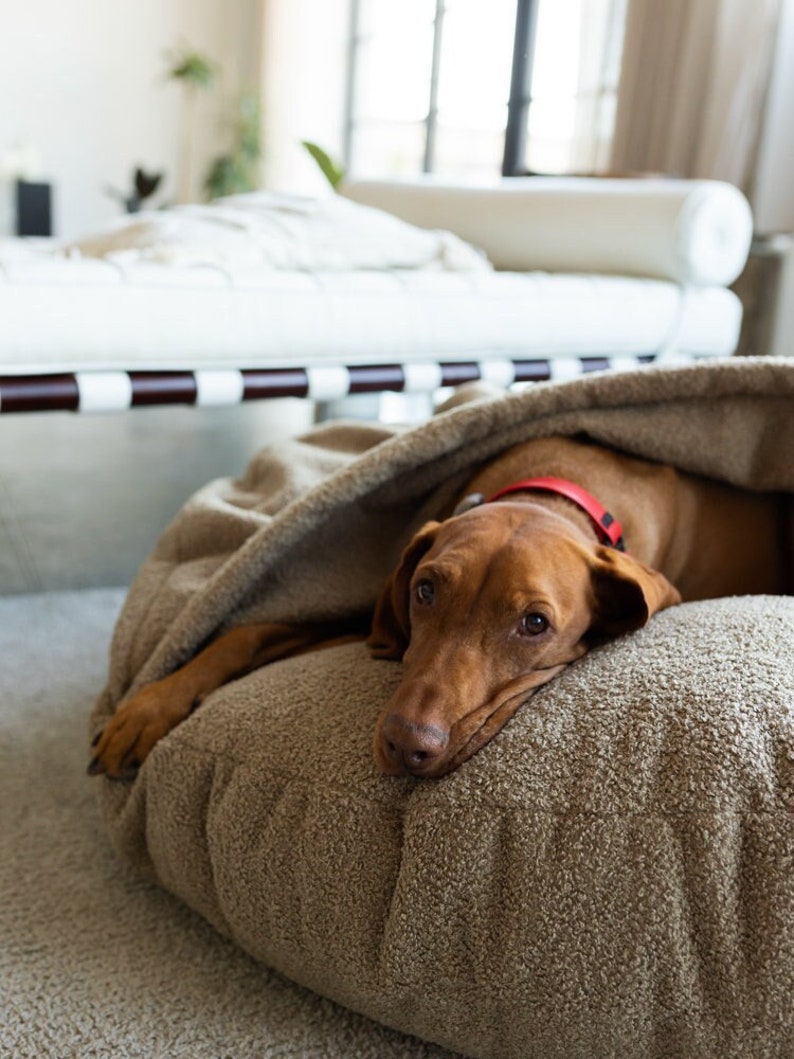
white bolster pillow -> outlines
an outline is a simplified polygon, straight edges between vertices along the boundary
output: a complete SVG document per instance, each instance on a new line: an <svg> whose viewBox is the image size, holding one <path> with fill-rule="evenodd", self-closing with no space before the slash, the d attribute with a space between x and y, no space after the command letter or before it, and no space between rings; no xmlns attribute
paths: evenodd
<svg viewBox="0 0 794 1059"><path fill-rule="evenodd" d="M589 272L650 276L698 286L729 285L744 268L752 236L752 213L746 198L734 185L710 180L527 177L504 179L488 187L445 184L433 178L410 181L349 181L341 192L356 202L382 209L422 228L448 229L483 251L497 269L515 271Z"/></svg>

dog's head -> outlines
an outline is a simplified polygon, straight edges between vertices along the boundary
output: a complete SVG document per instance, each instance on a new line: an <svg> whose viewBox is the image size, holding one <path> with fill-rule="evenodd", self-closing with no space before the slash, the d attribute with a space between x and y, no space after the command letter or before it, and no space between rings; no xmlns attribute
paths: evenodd
<svg viewBox="0 0 794 1059"><path fill-rule="evenodd" d="M613 548L597 544L562 517L534 503L485 504L442 523L428 522L410 542L378 601L368 642L374 657L403 659L403 680L377 720L374 748L376 761L385 773L437 777L450 772L489 741L532 693L596 645L641 627L654 612L681 601L678 592L660 573Z"/></svg>

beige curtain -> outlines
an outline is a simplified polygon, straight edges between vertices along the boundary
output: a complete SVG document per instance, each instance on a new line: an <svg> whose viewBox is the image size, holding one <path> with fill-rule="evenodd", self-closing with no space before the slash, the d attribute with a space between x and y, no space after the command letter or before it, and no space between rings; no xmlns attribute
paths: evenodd
<svg viewBox="0 0 794 1059"><path fill-rule="evenodd" d="M629 0L611 165L615 171L647 171L723 179L751 191L779 17L780 0Z"/></svg>

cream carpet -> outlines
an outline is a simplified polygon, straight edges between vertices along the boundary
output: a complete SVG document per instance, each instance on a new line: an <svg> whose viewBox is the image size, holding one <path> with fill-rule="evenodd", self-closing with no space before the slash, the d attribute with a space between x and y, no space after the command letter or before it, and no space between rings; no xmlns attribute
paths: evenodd
<svg viewBox="0 0 794 1059"><path fill-rule="evenodd" d="M0 597L0 919L0 1056L18 1059L81 1059L85 1057L229 1059L292 1057L355 1059L441 1059L451 1053L390 1031L295 986L256 963L176 899L132 873L111 850L96 807L96 788L85 775L87 718L92 701L105 678L110 633L124 595L118 589Z"/></svg>

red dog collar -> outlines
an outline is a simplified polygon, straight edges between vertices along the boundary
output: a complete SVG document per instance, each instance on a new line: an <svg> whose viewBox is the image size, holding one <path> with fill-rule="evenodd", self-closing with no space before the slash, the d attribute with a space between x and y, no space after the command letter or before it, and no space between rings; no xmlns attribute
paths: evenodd
<svg viewBox="0 0 794 1059"><path fill-rule="evenodd" d="M563 479L552 477L538 477L515 482L500 490L488 498L485 502L489 503L512 493L527 491L543 491L562 495L573 502L588 515L593 522L600 540L604 543L612 546L621 551L625 551L622 526L592 495L576 484Z"/></svg>

